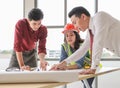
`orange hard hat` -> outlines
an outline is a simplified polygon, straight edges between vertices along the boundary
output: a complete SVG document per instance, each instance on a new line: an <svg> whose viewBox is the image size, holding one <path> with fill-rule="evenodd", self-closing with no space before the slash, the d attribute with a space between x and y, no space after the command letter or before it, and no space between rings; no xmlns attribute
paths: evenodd
<svg viewBox="0 0 120 88"><path fill-rule="evenodd" d="M66 24L63 31L61 32L64 33L67 31L75 31L79 33L79 29L75 28L76 27L72 24L68 23L69 24Z"/></svg>

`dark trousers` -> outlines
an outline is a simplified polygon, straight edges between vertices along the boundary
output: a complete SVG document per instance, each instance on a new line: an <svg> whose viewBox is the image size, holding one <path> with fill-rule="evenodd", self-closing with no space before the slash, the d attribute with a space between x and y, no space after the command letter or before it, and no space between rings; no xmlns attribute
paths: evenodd
<svg viewBox="0 0 120 88"><path fill-rule="evenodd" d="M91 78L88 78L87 81L90 87L91 88L93 88L92 85L94 78L95 77ZM82 81L84 85L84 88L87 88L85 85L84 81Z"/></svg>
<svg viewBox="0 0 120 88"><path fill-rule="evenodd" d="M32 67L37 67L37 52L34 48L33 50L22 52L24 64L29 66ZM8 69L9 68L14 68L12 67L20 68L18 63L15 51L13 51L10 61Z"/></svg>

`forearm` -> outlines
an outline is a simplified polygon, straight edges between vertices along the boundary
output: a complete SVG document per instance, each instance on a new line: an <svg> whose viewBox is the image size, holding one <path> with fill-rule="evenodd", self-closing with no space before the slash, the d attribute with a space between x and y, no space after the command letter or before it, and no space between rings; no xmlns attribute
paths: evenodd
<svg viewBox="0 0 120 88"><path fill-rule="evenodd" d="M45 53L39 53L40 64L40 68L42 68L42 70L46 70L46 68L48 64L45 60Z"/></svg>
<svg viewBox="0 0 120 88"><path fill-rule="evenodd" d="M78 68L77 64L73 65L69 65L68 64L67 69L78 69Z"/></svg>
<svg viewBox="0 0 120 88"><path fill-rule="evenodd" d="M39 59L40 61L45 60L45 55L47 54L43 53L39 53Z"/></svg>
<svg viewBox="0 0 120 88"><path fill-rule="evenodd" d="M20 66L20 69L23 65L24 67L23 55L22 57L22 52L16 52L16 54L19 66Z"/></svg>

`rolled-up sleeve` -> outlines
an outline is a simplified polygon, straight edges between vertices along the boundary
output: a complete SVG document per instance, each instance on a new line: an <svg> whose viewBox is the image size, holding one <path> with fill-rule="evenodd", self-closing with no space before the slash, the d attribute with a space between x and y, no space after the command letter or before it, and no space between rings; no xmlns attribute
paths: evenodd
<svg viewBox="0 0 120 88"><path fill-rule="evenodd" d="M21 52L22 50L22 46L21 48L22 44L22 39L21 41L22 37L22 31L20 27L21 27L19 21L15 26L14 39L14 50L18 52Z"/></svg>
<svg viewBox="0 0 120 88"><path fill-rule="evenodd" d="M39 36L40 34L39 39L38 51L38 55L39 53L43 53L47 54L46 49L46 44L47 32L47 28L44 26L40 29Z"/></svg>

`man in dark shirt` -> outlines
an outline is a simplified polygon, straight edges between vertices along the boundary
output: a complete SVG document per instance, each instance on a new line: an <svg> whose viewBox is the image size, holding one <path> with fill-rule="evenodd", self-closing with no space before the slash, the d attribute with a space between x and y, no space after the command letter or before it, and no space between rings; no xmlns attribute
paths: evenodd
<svg viewBox="0 0 120 88"><path fill-rule="evenodd" d="M31 70L31 67L37 67L37 53L36 49L38 49L38 54L40 61L40 67L42 70L46 70L46 67L48 63L45 61L46 49L46 43L47 31L47 27L43 25L42 26L43 13L40 9L36 8L33 8L28 14L28 19L24 18L25 19L21 19L16 23L15 27L14 42L14 48L11 59L9 65L8 69L9 68L11 68L15 67L19 68L23 70ZM37 45L37 41L38 43L38 48Z"/></svg>

